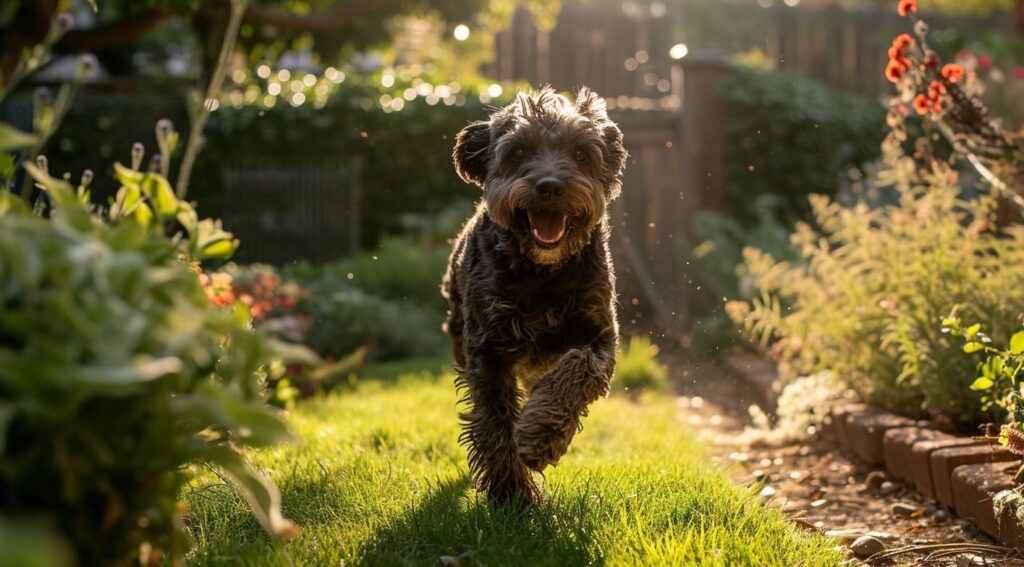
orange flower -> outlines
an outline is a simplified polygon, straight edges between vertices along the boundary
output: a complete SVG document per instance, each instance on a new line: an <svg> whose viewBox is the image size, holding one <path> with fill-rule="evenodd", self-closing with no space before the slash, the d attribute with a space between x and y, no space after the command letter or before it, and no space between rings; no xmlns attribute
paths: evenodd
<svg viewBox="0 0 1024 567"><path fill-rule="evenodd" d="M923 94L918 94L913 101L913 106L916 112L921 115L925 115L929 113L932 108L932 104L928 97Z"/></svg>
<svg viewBox="0 0 1024 567"><path fill-rule="evenodd" d="M888 52L889 58L894 60L902 58L903 54L906 49L915 46L915 41L908 33L903 33L895 38Z"/></svg>
<svg viewBox="0 0 1024 567"><path fill-rule="evenodd" d="M947 93L947 89L944 83L937 80L933 80L930 84L928 88L928 98L933 101L937 101L942 95Z"/></svg>
<svg viewBox="0 0 1024 567"><path fill-rule="evenodd" d="M957 64L947 64L942 68L941 73L942 77L951 83L956 83L964 76L965 72L964 68Z"/></svg>
<svg viewBox="0 0 1024 567"><path fill-rule="evenodd" d="M888 65L885 70L885 75L888 80L893 83L898 83L906 69L898 60L890 60Z"/></svg>
<svg viewBox="0 0 1024 567"><path fill-rule="evenodd" d="M904 17L908 15L917 11L917 0L900 0L898 4L897 10L899 15Z"/></svg>

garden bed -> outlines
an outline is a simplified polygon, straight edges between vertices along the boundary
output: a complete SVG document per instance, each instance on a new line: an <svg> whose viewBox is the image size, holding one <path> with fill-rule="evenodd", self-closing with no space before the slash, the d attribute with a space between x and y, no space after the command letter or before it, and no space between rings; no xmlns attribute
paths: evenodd
<svg viewBox="0 0 1024 567"><path fill-rule="evenodd" d="M1019 459L989 440L955 435L932 422L910 420L865 404L845 403L833 407L823 435L813 442L789 444L783 447L747 448L722 453L725 459L742 465L738 480L765 483L767 495L784 501L780 506L811 526L851 543L854 537L874 532L888 549L917 545L924 552L926 544L985 545L989 537L1007 547L1020 549L1024 541L1022 526L1008 509L998 514L992 504L996 495L1017 486L1012 478L1021 465ZM747 372L750 365L733 362L726 365L745 387L760 393L748 397L766 396L764 374ZM735 430L740 428L741 419L730 424L723 436L735 438Z"/></svg>

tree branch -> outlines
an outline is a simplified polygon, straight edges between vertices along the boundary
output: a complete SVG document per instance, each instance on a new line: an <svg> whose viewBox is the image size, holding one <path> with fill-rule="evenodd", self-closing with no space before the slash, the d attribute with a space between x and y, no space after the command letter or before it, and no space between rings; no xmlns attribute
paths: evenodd
<svg viewBox="0 0 1024 567"><path fill-rule="evenodd" d="M166 9L154 8L130 15L93 28L80 30L72 30L65 34L57 44L56 49L62 52L97 51L117 47L131 42L145 35L174 13Z"/></svg>
<svg viewBox="0 0 1024 567"><path fill-rule="evenodd" d="M247 23L272 26L282 30L301 32L320 32L336 30L350 23L356 17L382 7L383 2L379 0L357 0L353 1L340 1L328 10L306 15L283 13L257 3L251 3L245 15L245 19Z"/></svg>

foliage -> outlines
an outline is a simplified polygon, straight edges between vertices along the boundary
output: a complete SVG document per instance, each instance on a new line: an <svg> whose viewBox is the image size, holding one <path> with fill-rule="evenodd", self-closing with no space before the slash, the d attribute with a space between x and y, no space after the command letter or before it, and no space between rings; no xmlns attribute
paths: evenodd
<svg viewBox="0 0 1024 567"><path fill-rule="evenodd" d="M710 210L697 211L693 220L693 234L700 244L680 251L684 257L694 259L699 280L698 288L706 298L704 309L696 313L693 331L693 350L705 356L718 356L730 347L744 344L741 333L725 313L723 302L725 298L753 299L757 293L755 282L743 263L743 249L748 246L757 246L781 260L797 259L796 251L789 241L789 230L780 222L779 199L770 193L758 197L755 203L757 218L755 223L744 223L720 211Z"/></svg>
<svg viewBox="0 0 1024 567"><path fill-rule="evenodd" d="M186 492L198 547L189 564L200 566L231 562L244 565L432 565L442 556L463 557L463 564L514 565L837 565L842 559L832 540L798 527L775 509L763 507L752 490L735 487L705 453L694 432L679 421L673 397L653 395L634 401L615 396L595 404L560 466L545 471L549 500L525 517L476 497L466 479L464 449L457 444L458 420L451 373L424 376L422 365L418 372L382 384L374 373L361 376L356 391L314 399L300 406L290 417L298 442L254 456L280 486L290 514L306 527L298 540L285 545L266 542L245 515L243 503L224 490L219 480L209 474L196 480Z"/></svg>
<svg viewBox="0 0 1024 567"><path fill-rule="evenodd" d="M758 195L773 194L780 198L780 210L795 218L803 218L808 214L807 195L811 193L835 194L845 179L864 177L863 165L877 159L879 142L883 139L884 108L869 98L835 92L793 73L751 68L734 65L722 82L720 91L729 116L726 132L726 211L742 223L755 222L758 212L753 206Z"/></svg>
<svg viewBox="0 0 1024 567"><path fill-rule="evenodd" d="M665 391L668 385L667 368L656 359L660 349L648 338L641 336L634 336L629 339L625 346L620 347L617 357L615 375L613 379L613 386L618 391L634 394L644 390Z"/></svg>
<svg viewBox="0 0 1024 567"><path fill-rule="evenodd" d="M866 400L906 415L920 415L922 410L935 416L975 423L988 415L978 409L978 396L964 395L973 377L972 363L960 356L953 340L937 328L952 302L961 305L963 317L992 321L992 336L1004 341L1024 299L1024 257L1024 227L1015 226L1000 230L988 223L993 200L960 201L955 172L934 163L935 171L917 171L911 157L890 155L889 170L881 179L895 184L899 203L871 210L863 204L845 208L820 195L811 200L819 231L801 222L792 237L801 254L800 262L779 262L760 250L746 249L744 258L762 293L749 310L745 304L730 304L731 315L799 373L829 370ZM899 147L890 147L888 154L897 154Z"/></svg>
<svg viewBox="0 0 1024 567"><path fill-rule="evenodd" d="M295 528L280 515L275 489L247 465L237 448L266 446L287 437L283 424L263 406L257 371L271 351L264 337L249 330L246 319L236 312L218 310L209 303L196 275L178 256L205 249L195 238L166 238L156 226L141 222L142 203L136 200L133 214L121 200L122 220L109 224L92 215L69 188L49 178L45 187L56 208L52 222L32 215L21 201L7 194L2 197L0 232L0 280L5 293L0 325L0 394L3 506L7 514L47 517L71 543L83 564L108 564L131 556L146 563L164 554L180 556L188 546L179 521L178 492L185 479L184 465L200 461L214 464L237 481L268 531L284 534ZM150 192L153 213L160 214L162 200Z"/></svg>
<svg viewBox="0 0 1024 567"><path fill-rule="evenodd" d="M365 246L374 246L384 234L398 232L402 227L403 213L436 213L442 211L454 201L468 201L477 197L477 192L459 179L451 165L451 149L456 134L470 121L484 117L485 111L478 99L469 99L464 106L430 105L423 97L407 103L401 112L385 112L378 107L363 104L376 104L379 91L353 89L332 98L324 108L279 106L267 111L254 107L224 108L215 113L208 129L209 149L204 155L203 192L195 195L215 211L230 204L219 201L222 168L242 155L259 156L268 169L316 156L332 160L342 155L351 163L358 163L363 190L360 208L360 226Z"/></svg>
<svg viewBox="0 0 1024 567"><path fill-rule="evenodd" d="M1024 385L1021 379L1021 372L1024 368L1024 331L1018 331L1011 336L1007 346L998 348L993 346L992 339L984 332L981 323L965 326L957 308L952 311L943 321L943 331L963 340L963 352L970 354L980 353L982 359L978 366L978 377L970 384L970 389L982 393L982 408L987 410L995 407L1006 417L1007 423L1001 426L999 441L1017 455L1024 455Z"/></svg>

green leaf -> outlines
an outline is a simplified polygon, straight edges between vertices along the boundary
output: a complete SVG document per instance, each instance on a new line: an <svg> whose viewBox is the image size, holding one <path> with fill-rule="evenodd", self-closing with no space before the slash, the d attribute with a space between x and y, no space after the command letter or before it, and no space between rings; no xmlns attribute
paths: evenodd
<svg viewBox="0 0 1024 567"><path fill-rule="evenodd" d="M206 460L220 467L238 486L249 505L256 518L267 533L276 536L289 538L297 535L299 530L295 524L283 516L280 504L280 494L276 486L268 479L253 469L245 460L241 453L227 446L221 445L208 448Z"/></svg>
<svg viewBox="0 0 1024 567"><path fill-rule="evenodd" d="M965 330L965 338L969 340L973 339L981 329L981 324L980 323L972 325Z"/></svg>
<svg viewBox="0 0 1024 567"><path fill-rule="evenodd" d="M98 6L96 0L85 0L92 9L94 13L98 13Z"/></svg>
<svg viewBox="0 0 1024 567"><path fill-rule="evenodd" d="M145 177L144 173L136 171L126 167L119 163L114 163L115 175L119 182L126 186L136 186L141 185Z"/></svg>
<svg viewBox="0 0 1024 567"><path fill-rule="evenodd" d="M144 178L141 185L143 190L154 204L156 212L161 216L167 216L174 215L178 209L178 201L168 181L160 175L156 174L147 174Z"/></svg>
<svg viewBox="0 0 1024 567"><path fill-rule="evenodd" d="M142 227L151 227L154 216L152 209L145 203L140 202L135 207L133 213L133 217Z"/></svg>
<svg viewBox="0 0 1024 567"><path fill-rule="evenodd" d="M982 391L990 389L994 386L994 382L990 379L985 377L979 377L970 385L970 389L974 391Z"/></svg>
<svg viewBox="0 0 1024 567"><path fill-rule="evenodd" d="M1010 341L1010 352L1015 354L1024 353L1024 330L1013 335Z"/></svg>
<svg viewBox="0 0 1024 567"><path fill-rule="evenodd" d="M224 239L207 244L199 250L199 260L226 259L230 258L236 249L238 244L235 240Z"/></svg>
<svg viewBox="0 0 1024 567"><path fill-rule="evenodd" d="M964 352L969 354L977 352L983 350L984 346L981 342L973 341L964 345L963 350Z"/></svg>
<svg viewBox="0 0 1024 567"><path fill-rule="evenodd" d="M34 147L40 140L39 136L23 132L5 123L0 122L0 152L16 151Z"/></svg>
<svg viewBox="0 0 1024 567"><path fill-rule="evenodd" d="M4 152L0 152L0 184L6 184L7 181L12 178L15 172L16 165L13 157L11 154Z"/></svg>
<svg viewBox="0 0 1024 567"><path fill-rule="evenodd" d="M8 403L0 403L0 457L4 455L6 440L6 434L8 425L15 416L16 410L14 404Z"/></svg>

